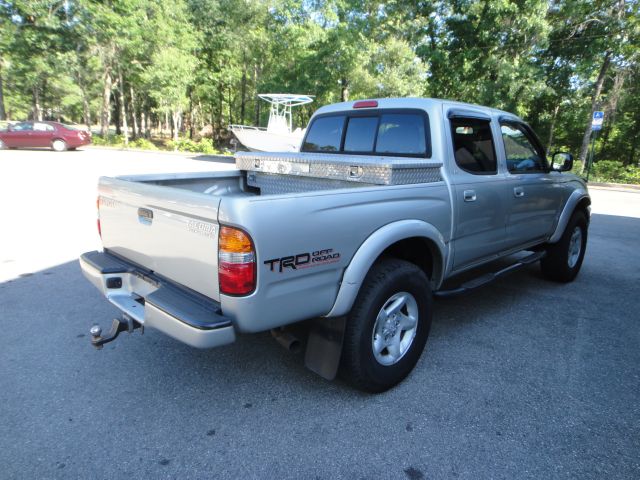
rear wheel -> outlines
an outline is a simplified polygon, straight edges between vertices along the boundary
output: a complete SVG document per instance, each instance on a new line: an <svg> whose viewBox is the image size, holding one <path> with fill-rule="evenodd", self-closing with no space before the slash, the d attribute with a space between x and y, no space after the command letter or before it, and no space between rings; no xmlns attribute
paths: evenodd
<svg viewBox="0 0 640 480"><path fill-rule="evenodd" d="M6 148L6 144L0 139L0 150L1 150Z"/></svg>
<svg viewBox="0 0 640 480"><path fill-rule="evenodd" d="M576 211L571 218L561 238L557 243L547 246L547 254L541 261L541 269L544 276L551 280L561 282L568 282L573 281L579 272L584 258L587 241L588 226L586 214L582 211Z"/></svg>
<svg viewBox="0 0 640 480"><path fill-rule="evenodd" d="M382 392L392 387L404 379L416 365L424 348L430 330L432 298L428 278L420 268L406 261L391 258L387 258L376 262L367 275L347 320L341 364L341 374L358 389L370 392Z"/></svg>
<svg viewBox="0 0 640 480"><path fill-rule="evenodd" d="M68 148L66 144L63 140L59 139L55 139L57 140L53 140L52 145L51 145L53 150L59 152L65 151Z"/></svg>

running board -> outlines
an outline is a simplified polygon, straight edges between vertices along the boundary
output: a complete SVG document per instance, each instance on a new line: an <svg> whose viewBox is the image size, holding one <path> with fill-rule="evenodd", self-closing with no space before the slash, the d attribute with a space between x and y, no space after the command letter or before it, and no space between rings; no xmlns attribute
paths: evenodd
<svg viewBox="0 0 640 480"><path fill-rule="evenodd" d="M446 297L458 295L467 292L485 285L503 276L518 270L543 258L546 254L545 250L536 252L519 260L515 263L496 272L484 274L468 281L456 288L445 290L441 290L434 292L434 296L439 297Z"/></svg>

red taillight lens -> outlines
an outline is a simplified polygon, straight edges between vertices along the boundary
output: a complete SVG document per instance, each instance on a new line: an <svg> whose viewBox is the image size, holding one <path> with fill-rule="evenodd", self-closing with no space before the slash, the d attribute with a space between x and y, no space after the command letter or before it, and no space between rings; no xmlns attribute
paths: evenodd
<svg viewBox="0 0 640 480"><path fill-rule="evenodd" d="M101 236L101 232L100 213L100 198L98 195L96 203L97 209L97 227L100 238Z"/></svg>
<svg viewBox="0 0 640 480"><path fill-rule="evenodd" d="M358 101L354 103L353 107L354 109L363 108L374 108L378 107L378 102L375 100L366 100L362 101Z"/></svg>
<svg viewBox="0 0 640 480"><path fill-rule="evenodd" d="M256 284L256 273L255 252L251 238L247 233L237 228L224 226L220 228L219 241L218 267L220 292L229 295L247 295L254 291Z"/></svg>

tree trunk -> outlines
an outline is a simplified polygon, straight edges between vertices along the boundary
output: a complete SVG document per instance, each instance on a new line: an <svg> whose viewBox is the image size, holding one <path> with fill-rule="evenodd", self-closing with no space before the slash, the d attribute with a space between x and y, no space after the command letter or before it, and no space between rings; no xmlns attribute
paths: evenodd
<svg viewBox="0 0 640 480"><path fill-rule="evenodd" d="M141 109L140 118L140 128L141 136L145 138L147 138L147 121L145 113L143 109Z"/></svg>
<svg viewBox="0 0 640 480"><path fill-rule="evenodd" d="M246 98L247 76L246 67L246 63L242 62L244 63L242 76L241 83L241 104L240 121L241 125L245 123L245 114Z"/></svg>
<svg viewBox="0 0 640 480"><path fill-rule="evenodd" d="M229 125L233 124L232 107L232 90L229 86L228 91L228 114L229 112L228 121L228 125Z"/></svg>
<svg viewBox="0 0 640 480"><path fill-rule="evenodd" d="M135 139L139 136L139 131L136 113L135 98L134 90L131 84L130 87L130 105L129 112L131 116L132 120L132 138Z"/></svg>
<svg viewBox="0 0 640 480"><path fill-rule="evenodd" d="M194 115L193 94L192 89L190 89L189 92L189 113L188 117L189 135L189 139L193 140L194 132L194 121L195 113Z"/></svg>
<svg viewBox="0 0 640 480"><path fill-rule="evenodd" d="M0 120L6 120L6 113L4 103L3 88L3 84L2 71L0 68ZM1 59L0 61L0 66L1 64Z"/></svg>
<svg viewBox="0 0 640 480"><path fill-rule="evenodd" d="M84 86L82 89L83 105L83 120L89 130L91 129L91 115L89 103Z"/></svg>
<svg viewBox="0 0 640 480"><path fill-rule="evenodd" d="M109 133L110 114L111 108L111 98L112 80L110 68L107 68L104 73L103 78L103 95L102 99L101 122L101 136L106 137Z"/></svg>
<svg viewBox="0 0 640 480"><path fill-rule="evenodd" d="M40 94L39 85L36 84L33 88L32 92L33 96L33 120L42 121L42 111L40 103Z"/></svg>
<svg viewBox="0 0 640 480"><path fill-rule="evenodd" d="M341 78L341 101L344 102L348 101L349 93L349 80L345 78Z"/></svg>
<svg viewBox="0 0 640 480"><path fill-rule="evenodd" d="M177 141L179 138L180 123L180 119L181 113L178 111L174 111L172 114L172 121L173 119L172 128L172 133L173 133L172 137L174 141Z"/></svg>
<svg viewBox="0 0 640 480"><path fill-rule="evenodd" d="M120 70L119 75L119 92L120 114L120 119L122 123L122 127L124 143L125 147L128 146L129 136L128 130L127 115L125 99L124 91L125 87L123 80L122 72Z"/></svg>
<svg viewBox="0 0 640 480"><path fill-rule="evenodd" d="M223 87L224 86L220 85L218 90L219 104L219 108L217 118L217 127L218 129L222 125L223 113L224 95L223 91Z"/></svg>
<svg viewBox="0 0 640 480"><path fill-rule="evenodd" d="M255 102L255 126L260 126L260 101L256 97ZM254 84L256 89L257 89L259 73L259 68L258 63L254 64ZM257 90L256 93L258 93Z"/></svg>
<svg viewBox="0 0 640 480"><path fill-rule="evenodd" d="M554 135L554 131L558 113L559 112L560 104L557 104L554 109L554 110L550 127L548 143L547 150L547 154L551 156L551 151L553 144Z"/></svg>
<svg viewBox="0 0 640 480"><path fill-rule="evenodd" d="M607 102L604 109L606 122L606 127L604 130L602 139L601 152L605 149L612 131L615 124L617 109L617 105L620 98L625 79L626 73L624 70L617 70L615 76L613 85L607 96Z"/></svg>
<svg viewBox="0 0 640 480"><path fill-rule="evenodd" d="M611 58L611 51L606 51L604 59L593 91L590 114L588 119L583 137L579 158L581 164L581 173L584 173L586 166L586 161L591 133L591 127L593 112L596 111L603 84L606 76L606 73L609 67Z"/></svg>

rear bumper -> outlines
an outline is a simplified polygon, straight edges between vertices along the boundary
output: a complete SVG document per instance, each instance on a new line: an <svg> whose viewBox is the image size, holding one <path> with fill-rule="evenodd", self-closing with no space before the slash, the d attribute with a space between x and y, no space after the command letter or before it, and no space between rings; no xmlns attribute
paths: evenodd
<svg viewBox="0 0 640 480"><path fill-rule="evenodd" d="M184 343L197 348L210 348L231 343L235 340L235 332L231 321L223 315L218 303L201 295L188 291L139 267L106 252L93 251L83 254L80 258L80 265L84 275L107 299L124 313L145 326L154 328Z"/></svg>

